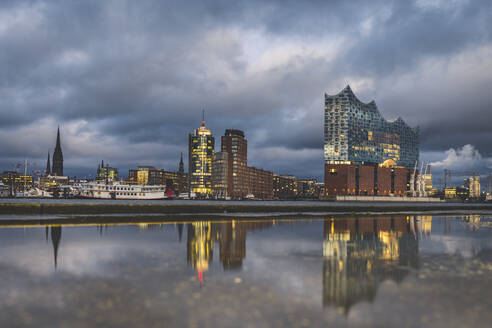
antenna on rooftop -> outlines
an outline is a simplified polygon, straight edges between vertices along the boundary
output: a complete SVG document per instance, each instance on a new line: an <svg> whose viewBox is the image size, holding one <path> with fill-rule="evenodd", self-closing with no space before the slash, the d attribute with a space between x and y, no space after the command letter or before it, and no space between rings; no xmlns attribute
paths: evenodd
<svg viewBox="0 0 492 328"><path fill-rule="evenodd" d="M204 125L205 127L205 111L206 110L202 109L202 123L201 121L203 127Z"/></svg>

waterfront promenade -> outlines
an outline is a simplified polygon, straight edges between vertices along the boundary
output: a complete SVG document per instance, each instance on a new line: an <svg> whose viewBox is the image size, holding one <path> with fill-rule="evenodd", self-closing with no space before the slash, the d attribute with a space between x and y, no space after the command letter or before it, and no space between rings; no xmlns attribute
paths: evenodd
<svg viewBox="0 0 492 328"><path fill-rule="evenodd" d="M0 204L0 215L34 215L38 216L49 215L104 215L152 214L188 216L207 215L234 216L256 216L260 214L266 214L271 217L285 215L338 215L351 214L349 215L400 213L444 213L448 214L462 212L469 214L492 211L492 203L442 203L366 202L334 202L312 201L191 201L182 200L170 201L138 201L104 200L14 199L1 199Z"/></svg>

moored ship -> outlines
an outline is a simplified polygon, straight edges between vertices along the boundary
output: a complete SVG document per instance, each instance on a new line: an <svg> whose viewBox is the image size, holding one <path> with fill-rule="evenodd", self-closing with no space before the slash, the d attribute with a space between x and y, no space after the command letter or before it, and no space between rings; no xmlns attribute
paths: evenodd
<svg viewBox="0 0 492 328"><path fill-rule="evenodd" d="M164 185L137 185L125 184L117 182L110 182L106 183L102 182L88 182L74 185L76 192L75 196L80 198L103 199L134 199L149 200L166 199L167 197L166 192L165 194L166 189Z"/></svg>

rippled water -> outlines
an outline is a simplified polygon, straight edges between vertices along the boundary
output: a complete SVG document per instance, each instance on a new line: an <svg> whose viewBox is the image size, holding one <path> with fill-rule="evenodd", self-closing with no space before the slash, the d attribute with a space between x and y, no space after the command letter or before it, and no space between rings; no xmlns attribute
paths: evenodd
<svg viewBox="0 0 492 328"><path fill-rule="evenodd" d="M0 226L0 310L1 326L74 327L109 327L124 326L147 327L182 326L198 327L347 326L351 327L384 326L488 327L492 321L492 220L485 216L387 216L381 217L333 218L305 221L272 220L242 221L200 221L189 223L136 224L130 225L13 227Z"/></svg>

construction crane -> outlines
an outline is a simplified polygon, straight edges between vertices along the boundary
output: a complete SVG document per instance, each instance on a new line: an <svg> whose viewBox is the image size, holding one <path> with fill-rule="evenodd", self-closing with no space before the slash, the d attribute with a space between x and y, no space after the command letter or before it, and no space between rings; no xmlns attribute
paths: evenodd
<svg viewBox="0 0 492 328"><path fill-rule="evenodd" d="M492 195L492 176L490 173L487 177L487 179L486 190L485 190L488 195Z"/></svg>
<svg viewBox="0 0 492 328"><path fill-rule="evenodd" d="M410 177L410 185L409 196L414 197L416 197L415 182L416 184L416 173L417 169L418 161L416 161L415 164L413 172Z"/></svg>
<svg viewBox="0 0 492 328"><path fill-rule="evenodd" d="M475 171L453 171L446 169L444 169L444 189L446 189L448 185L451 186L452 180L452 176L468 175L479 176L479 173Z"/></svg>

